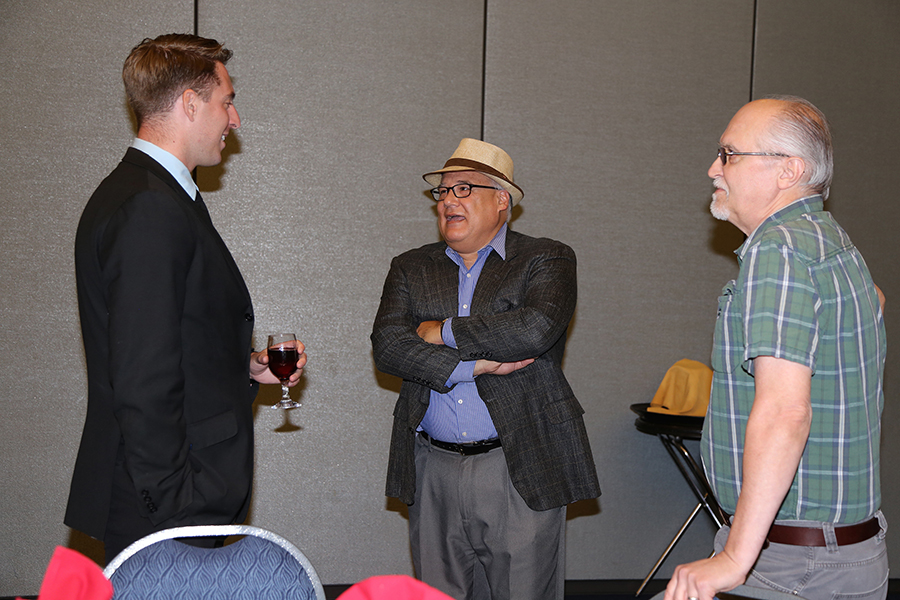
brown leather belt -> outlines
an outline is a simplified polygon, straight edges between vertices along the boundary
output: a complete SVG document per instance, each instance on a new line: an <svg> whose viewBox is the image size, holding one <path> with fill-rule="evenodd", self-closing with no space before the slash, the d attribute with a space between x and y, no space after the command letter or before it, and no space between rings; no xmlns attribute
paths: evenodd
<svg viewBox="0 0 900 600"><path fill-rule="evenodd" d="M462 444L446 442L434 439L429 436L423 431L419 431L419 433L424 439L429 440L432 445L442 449L458 453L462 455L475 455L485 453L501 446L501 442L499 438Z"/></svg>
<svg viewBox="0 0 900 600"><path fill-rule="evenodd" d="M768 542L798 546L807 546L822 547L826 546L824 533L821 527L801 527L773 524L767 537ZM857 524L846 526L838 526L834 528L837 545L842 546L858 543L869 539L878 534L881 528L877 518L873 517L869 520Z"/></svg>

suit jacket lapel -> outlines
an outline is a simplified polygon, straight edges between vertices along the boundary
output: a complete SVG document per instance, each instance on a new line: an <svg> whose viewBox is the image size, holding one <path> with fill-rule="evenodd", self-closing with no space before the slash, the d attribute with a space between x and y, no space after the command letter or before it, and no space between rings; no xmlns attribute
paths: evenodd
<svg viewBox="0 0 900 600"><path fill-rule="evenodd" d="M128 148L123 161L132 163L146 169L165 183L179 200L186 203L194 212L218 245L229 268L248 301L250 301L249 291L239 269L226 245L212 222L207 208L198 191L197 201L191 198L181 185L164 167L151 157L135 148Z"/></svg>
<svg viewBox="0 0 900 600"><path fill-rule="evenodd" d="M458 314L459 268L446 253L446 245L438 244L430 257L433 267L425 280L429 288L426 293L428 301L428 310L434 310L434 314L448 316L454 316Z"/></svg>
<svg viewBox="0 0 900 600"><path fill-rule="evenodd" d="M230 251L213 224L207 208L199 191L198 191L196 199L192 201L192 206L201 216L201 218L207 226L211 234L215 239L221 250L224 258L232 273L242 290L248 301L250 300L250 295L245 282L235 261Z"/></svg>
<svg viewBox="0 0 900 600"><path fill-rule="evenodd" d="M507 232L506 249L506 260L502 259L495 251L491 251L480 274L473 297L471 311L471 315L492 313L492 301L507 278L514 263L516 252L516 240L511 229Z"/></svg>

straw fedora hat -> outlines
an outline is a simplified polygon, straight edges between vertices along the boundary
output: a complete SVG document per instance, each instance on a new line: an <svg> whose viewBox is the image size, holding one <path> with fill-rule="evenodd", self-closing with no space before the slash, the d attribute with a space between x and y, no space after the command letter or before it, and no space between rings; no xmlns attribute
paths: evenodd
<svg viewBox="0 0 900 600"><path fill-rule="evenodd" d="M486 142L464 137L451 157L441 169L427 173L422 177L431 185L436 187L440 184L442 174L447 172L470 171L480 172L493 180L510 194L511 203L514 207L523 197L524 193L519 186L514 183L513 168L513 161L505 151L498 147Z"/></svg>
<svg viewBox="0 0 900 600"><path fill-rule="evenodd" d="M671 415L704 417L708 407L713 376L713 372L710 368L701 362L689 359L681 359L668 369L647 411Z"/></svg>

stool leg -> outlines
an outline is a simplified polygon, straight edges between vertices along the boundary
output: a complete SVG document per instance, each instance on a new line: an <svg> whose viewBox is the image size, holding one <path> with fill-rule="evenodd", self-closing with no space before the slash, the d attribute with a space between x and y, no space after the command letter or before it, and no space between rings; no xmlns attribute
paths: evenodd
<svg viewBox="0 0 900 600"><path fill-rule="evenodd" d="M728 523L727 517L716 500L702 470L688 450L680 437L662 434L658 436L697 498L704 506L719 529Z"/></svg>
<svg viewBox="0 0 900 600"><path fill-rule="evenodd" d="M656 563L641 584L634 596L639 596L649 581L656 573L675 545L680 539L686 530L703 507L702 501L694 509L677 533L671 542L664 551Z"/></svg>

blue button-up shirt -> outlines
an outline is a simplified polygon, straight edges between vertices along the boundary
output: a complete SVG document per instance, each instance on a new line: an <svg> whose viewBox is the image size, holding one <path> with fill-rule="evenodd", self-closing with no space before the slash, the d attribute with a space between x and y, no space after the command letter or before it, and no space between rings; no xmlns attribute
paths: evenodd
<svg viewBox="0 0 900 600"><path fill-rule="evenodd" d="M474 381L475 361L460 361L445 385L452 388L447 394L431 391L429 407L420 426L432 438L448 442L464 443L496 438L498 434L484 402L480 397ZM481 272L490 253L494 250L504 261L506 257L505 248L507 229L505 223L490 243L480 250L476 261L471 268L467 269L461 256L448 246L446 253L459 267L458 304L458 317L470 316L472 298ZM452 317L443 322L442 337L446 346L457 348L456 342L452 332Z"/></svg>

